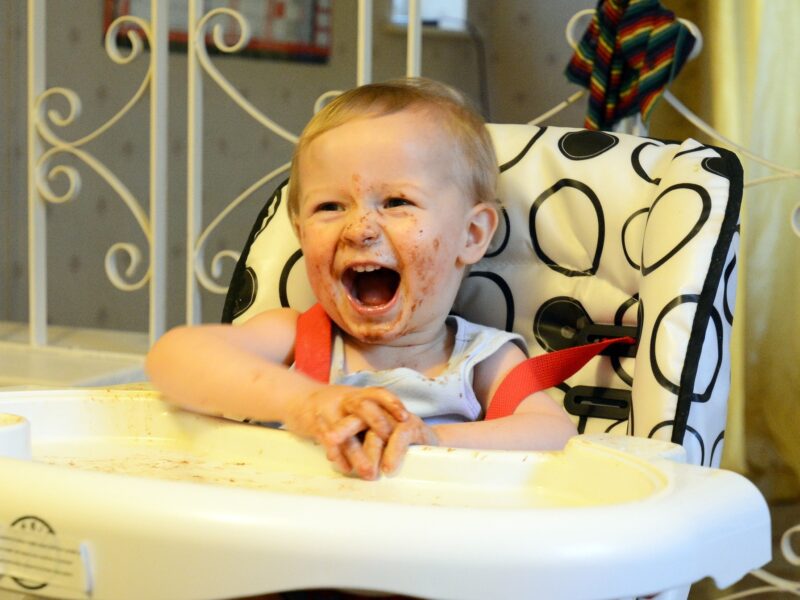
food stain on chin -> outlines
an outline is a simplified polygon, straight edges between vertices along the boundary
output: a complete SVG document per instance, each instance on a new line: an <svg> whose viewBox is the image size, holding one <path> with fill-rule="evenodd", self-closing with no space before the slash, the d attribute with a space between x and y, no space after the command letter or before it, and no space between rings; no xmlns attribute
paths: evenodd
<svg viewBox="0 0 800 600"><path fill-rule="evenodd" d="M390 328L388 328L377 331L368 331L354 337L363 341L364 342L373 344L378 342L387 341L387 336L392 337L390 334ZM400 332L401 336L405 334L406 330Z"/></svg>

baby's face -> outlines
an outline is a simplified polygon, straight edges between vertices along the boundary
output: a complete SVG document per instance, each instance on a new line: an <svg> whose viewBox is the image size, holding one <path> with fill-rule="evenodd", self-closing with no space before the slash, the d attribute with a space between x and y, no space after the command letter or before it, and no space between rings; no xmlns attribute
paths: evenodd
<svg viewBox="0 0 800 600"><path fill-rule="evenodd" d="M467 249L472 237L470 222L481 208L466 198L457 178L466 176L457 165L447 138L431 117L420 111L405 110L391 115L354 120L322 134L309 144L300 157L299 177L302 182L296 223L311 285L316 296L333 320L352 336L364 342L401 343L407 337L439 330L454 301L465 265L478 260Z"/></svg>

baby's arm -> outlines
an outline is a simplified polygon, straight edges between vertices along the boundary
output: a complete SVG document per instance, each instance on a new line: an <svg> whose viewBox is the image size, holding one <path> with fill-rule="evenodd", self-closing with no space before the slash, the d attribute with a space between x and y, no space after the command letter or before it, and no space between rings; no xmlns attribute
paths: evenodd
<svg viewBox="0 0 800 600"><path fill-rule="evenodd" d="M205 325L172 329L159 339L147 355L145 367L152 382L172 402L188 409L208 414L246 417L261 421L282 421L297 396L307 397L319 389L320 384L288 371L286 367L290 362L293 354L297 313L289 309L262 313L241 326L219 325Z"/></svg>
<svg viewBox="0 0 800 600"><path fill-rule="evenodd" d="M512 415L487 421L438 425L433 427L441 445L464 448L519 450L560 450L569 438L577 434L576 428L565 411L543 392L535 392L522 401ZM473 387L477 396L486 410L499 385L512 369L527 358L514 343L507 343L491 357L477 365L474 372Z"/></svg>
<svg viewBox="0 0 800 600"><path fill-rule="evenodd" d="M373 462L367 459L360 445L348 440L334 447L325 442L325 430L348 414L362 420L361 427L367 427L387 439L396 421L402 421L408 416L401 402L386 390L374 388L356 388L323 384L287 367L293 361L297 312L284 309L262 313L241 326L209 325L176 328L167 333L153 347L146 358L146 370L154 385L172 402L182 407L206 414L234 416L269 422L282 422L286 428L300 435L314 438L325 444L329 459L343 471L371 472Z"/></svg>

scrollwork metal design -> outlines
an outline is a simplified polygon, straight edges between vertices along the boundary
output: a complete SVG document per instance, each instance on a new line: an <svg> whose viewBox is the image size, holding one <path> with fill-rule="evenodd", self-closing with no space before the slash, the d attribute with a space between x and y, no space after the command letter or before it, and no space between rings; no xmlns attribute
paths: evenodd
<svg viewBox="0 0 800 600"><path fill-rule="evenodd" d="M195 45L194 50L202 67L206 72L234 102L256 121L277 135L293 144L297 142L298 137L272 120L259 110L242 95L220 72L213 64L208 55L206 44L206 31L212 19L225 15L235 20L238 26L239 32L238 39L233 43L228 43L225 39L224 31L220 23L214 24L212 32L212 37L215 47L225 53L236 53L246 46L250 38L250 27L246 20L239 12L229 8L217 8L206 13L198 22L196 26Z"/></svg>
<svg viewBox="0 0 800 600"><path fill-rule="evenodd" d="M217 283L212 279L218 279L222 274L222 259L233 259L234 263L239 260L240 253L230 250L222 250L213 257L211 263L212 270L210 278L203 264L203 254L202 250L214 229L237 207L257 190L289 170L291 163L287 163L272 171L255 182L234 199L205 229L197 238L194 250L194 269L198 280L205 289L214 293L223 294L227 293L227 287Z"/></svg>
<svg viewBox="0 0 800 600"><path fill-rule="evenodd" d="M38 97L34 106L33 116L37 133L50 147L37 160L34 176L37 191L43 200L50 203L61 204L75 199L81 190L82 183L81 174L75 167L67 165L51 166L51 162L60 155L72 155L107 182L131 212L147 240L152 239L149 218L127 186L99 160L83 149L85 145L101 136L115 125L142 98L151 82L154 68L150 65L134 95L116 113L94 130L76 140L67 140L56 133L50 125L60 128L70 126L80 118L82 105L80 98L74 90L63 87L54 87L47 90ZM151 31L147 22L134 16L121 16L112 23L106 33L105 48L110 59L116 64L128 65L142 54L145 39L150 43ZM151 277L152 267L148 268L140 279L132 282L128 281L142 263L142 252L133 244L120 242L111 246L105 255L105 269L107 277L116 288L125 291L137 290L145 286ZM120 28L125 24L135 25L138 29L131 29L126 33L132 47L125 53L121 52L116 41ZM62 112L54 108L46 110L47 105L56 97L64 98L68 110ZM126 254L130 263L124 272L125 278L120 274L116 257ZM59 179L66 180L66 191L60 194L53 191L50 183Z"/></svg>
<svg viewBox="0 0 800 600"><path fill-rule="evenodd" d="M129 264L124 272L125 276L129 278L133 276L142 261L142 256L138 247L129 243L118 242L112 245L106 253L104 262L106 273L113 284L119 289L125 291L134 291L141 288L146 284L150 277L151 273L149 268L138 281L132 283L127 282L119 273L116 257L126 253L129 259Z"/></svg>
<svg viewBox="0 0 800 600"><path fill-rule="evenodd" d="M197 21L194 31L194 47L189 50L196 53L197 59L202 69L226 94L234 103L253 119L268 130L292 144L297 142L298 137L267 116L250 102L223 76L210 59L206 45L209 29L214 46L223 53L235 53L243 49L250 40L251 31L248 22L238 11L228 8L217 8L206 13ZM228 249L218 252L210 261L210 275L204 264L204 249L211 234L232 211L258 190L288 170L291 165L287 163L260 178L240 194L213 219L198 236L194 244L192 265L198 282L204 288L212 293L225 294L228 287L217 282L223 273L223 261L230 260L237 261L240 253ZM237 23L238 33L235 39L226 36L222 23L213 21L224 17L231 18Z"/></svg>

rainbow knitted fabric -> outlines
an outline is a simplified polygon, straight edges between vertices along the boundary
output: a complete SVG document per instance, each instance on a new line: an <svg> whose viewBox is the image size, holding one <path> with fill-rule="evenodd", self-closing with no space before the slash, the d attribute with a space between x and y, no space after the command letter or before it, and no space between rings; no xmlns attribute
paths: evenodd
<svg viewBox="0 0 800 600"><path fill-rule="evenodd" d="M590 95L584 126L589 129L609 129L620 120L640 112L646 122L665 87L679 72L691 52L695 39L686 27L676 19L673 12L663 7L658 0L600 0L592 20L566 70L566 76L571 81L589 89Z"/></svg>

